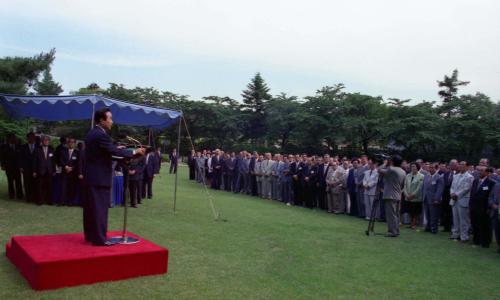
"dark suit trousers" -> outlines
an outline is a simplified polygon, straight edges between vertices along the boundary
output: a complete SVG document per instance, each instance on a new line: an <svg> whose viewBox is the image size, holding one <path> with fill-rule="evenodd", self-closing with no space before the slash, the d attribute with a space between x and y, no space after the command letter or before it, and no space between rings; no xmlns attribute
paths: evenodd
<svg viewBox="0 0 500 300"><path fill-rule="evenodd" d="M443 196L443 200L441 204L441 216L440 225L444 227L443 231L451 231L452 219L452 208L449 204L450 198L445 196Z"/></svg>
<svg viewBox="0 0 500 300"><path fill-rule="evenodd" d="M350 200L350 213L348 213L352 216L358 216L358 214L357 197L358 194L355 191L351 192L350 190L349 194ZM382 203L384 202L382 201L381 201Z"/></svg>
<svg viewBox="0 0 500 300"><path fill-rule="evenodd" d="M173 163L172 161L170 164L169 174L174 173L174 175L177 171L177 162Z"/></svg>
<svg viewBox="0 0 500 300"><path fill-rule="evenodd" d="M32 175L32 171L28 171L30 172L24 172L23 175L24 187L26 199L26 201L31 202L35 202L36 188L36 182Z"/></svg>
<svg viewBox="0 0 500 300"><path fill-rule="evenodd" d="M426 230L429 230L430 232L437 233L438 231L438 225L439 221L440 211L441 204L433 205L435 204L430 204L426 202L425 204L424 202L424 207L425 213L427 220Z"/></svg>
<svg viewBox="0 0 500 300"><path fill-rule="evenodd" d="M195 165L190 165L189 168L189 179L191 180L195 180Z"/></svg>
<svg viewBox="0 0 500 300"><path fill-rule="evenodd" d="M21 175L19 170L7 170L6 173L8 184L8 188L9 198L12 199L16 197L19 199L23 199L23 191L21 179Z"/></svg>
<svg viewBox="0 0 500 300"><path fill-rule="evenodd" d="M72 205L74 204L76 199L77 183L77 178L72 174L61 174L61 192L60 196L61 202L60 204L67 205Z"/></svg>
<svg viewBox="0 0 500 300"><path fill-rule="evenodd" d="M86 240L96 244L102 244L106 241L107 235L108 216L109 200L111 196L110 187L96 186L87 186L87 197L83 207L84 223L84 233Z"/></svg>
<svg viewBox="0 0 500 300"><path fill-rule="evenodd" d="M153 195L152 190L153 177L147 178L149 177L144 176L142 190L141 189L141 194L142 198L146 198L146 193L148 198L152 198Z"/></svg>
<svg viewBox="0 0 500 300"><path fill-rule="evenodd" d="M492 237L492 233L490 219L488 216L486 211L481 209L471 209L470 213L472 229L473 239L474 244L479 245L486 247L489 247Z"/></svg>
<svg viewBox="0 0 500 300"><path fill-rule="evenodd" d="M129 182L130 202L132 206L136 205L139 203L141 203L141 199L143 191L143 182L142 182L138 180L130 180Z"/></svg>
<svg viewBox="0 0 500 300"><path fill-rule="evenodd" d="M53 178L52 174L46 174L42 176L38 175L37 180L37 203L40 204L48 204L52 205L52 182Z"/></svg>

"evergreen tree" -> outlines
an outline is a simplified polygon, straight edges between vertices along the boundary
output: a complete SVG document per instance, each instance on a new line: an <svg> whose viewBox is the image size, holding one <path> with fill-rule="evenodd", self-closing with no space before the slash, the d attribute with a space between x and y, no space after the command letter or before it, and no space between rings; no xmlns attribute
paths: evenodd
<svg viewBox="0 0 500 300"><path fill-rule="evenodd" d="M26 94L29 88L38 77L40 73L49 68L55 58L55 48L46 53L42 53L31 57L8 57L0 58L0 92L3 93L22 94Z"/></svg>
<svg viewBox="0 0 500 300"><path fill-rule="evenodd" d="M451 77L445 75L443 81L437 81L439 87L445 88L441 90L437 93L443 100L443 102L447 103L449 102L456 97L458 91L458 87L461 86L465 86L469 84L471 82L467 81L462 81L458 80L458 71L456 68L452 73Z"/></svg>
<svg viewBox="0 0 500 300"><path fill-rule="evenodd" d="M270 90L267 86L264 80L258 72L247 86L247 89L242 92L243 102L242 108L245 113L246 118L245 137L250 139L254 144L258 143L258 140L264 138L266 131L265 111L267 102L273 97L269 93Z"/></svg>
<svg viewBox="0 0 500 300"><path fill-rule="evenodd" d="M34 89L37 93L39 95L58 95L63 92L62 86L57 82L54 81L51 73L51 69L49 66L43 73L43 77L41 81L37 80L36 81L34 85Z"/></svg>

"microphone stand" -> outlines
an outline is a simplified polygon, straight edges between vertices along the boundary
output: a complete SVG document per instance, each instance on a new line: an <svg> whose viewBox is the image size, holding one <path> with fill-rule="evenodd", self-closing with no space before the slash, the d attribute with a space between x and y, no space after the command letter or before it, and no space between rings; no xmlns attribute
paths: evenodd
<svg viewBox="0 0 500 300"><path fill-rule="evenodd" d="M140 242L139 238L132 237L128 235L127 230L128 202L129 197L130 193L129 180L130 175L129 174L129 168L130 160L122 158L116 158L124 161L123 167L124 173L124 216L123 227L121 236L114 236L109 239L110 242L116 244L134 244ZM127 136L126 139L133 143L134 147L138 148L142 148L141 143L135 139Z"/></svg>

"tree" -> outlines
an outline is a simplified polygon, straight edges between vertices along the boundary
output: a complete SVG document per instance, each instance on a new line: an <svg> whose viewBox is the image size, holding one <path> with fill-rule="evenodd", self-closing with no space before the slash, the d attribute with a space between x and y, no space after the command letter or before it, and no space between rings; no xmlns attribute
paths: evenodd
<svg viewBox="0 0 500 300"><path fill-rule="evenodd" d="M250 139L253 144L257 144L258 140L261 140L264 136L266 132L265 119L265 112L266 104L272 97L269 93L270 90L261 76L260 73L256 73L256 75L252 78L250 83L247 85L247 89L242 92L243 102L242 108L245 112L245 118L246 122L245 131L245 137Z"/></svg>
<svg viewBox="0 0 500 300"><path fill-rule="evenodd" d="M49 68L55 58L55 49L51 49L48 53L41 53L32 57L8 57L0 58L0 92L4 93L21 94L26 94L29 88L38 77L40 73Z"/></svg>
<svg viewBox="0 0 500 300"><path fill-rule="evenodd" d="M387 123L387 110L385 105L382 101L382 97L374 97L357 93L347 94L341 106L341 111L339 115L341 117L343 129L341 129L348 141L360 144L364 153L368 154L370 143L382 139L384 129Z"/></svg>
<svg viewBox="0 0 500 300"><path fill-rule="evenodd" d="M450 102L451 100L455 98L458 92L458 87L461 86L465 86L469 84L471 82L467 81L462 81L458 80L458 71L456 68L452 73L452 75L450 76L445 75L443 81L437 81L439 87L445 89L439 90L438 95L442 98L444 103Z"/></svg>
<svg viewBox="0 0 500 300"><path fill-rule="evenodd" d="M267 138L271 141L275 141L281 150L285 150L289 142L291 136L295 130L300 127L306 116L296 96L289 96L285 93L282 93L271 99L267 104L266 113L266 120L268 131Z"/></svg>
<svg viewBox="0 0 500 300"><path fill-rule="evenodd" d="M41 81L37 79L34 85L34 89L37 93L39 95L58 95L63 92L62 86L57 82L54 81L51 73L51 69L50 66L45 69L43 73L43 77Z"/></svg>

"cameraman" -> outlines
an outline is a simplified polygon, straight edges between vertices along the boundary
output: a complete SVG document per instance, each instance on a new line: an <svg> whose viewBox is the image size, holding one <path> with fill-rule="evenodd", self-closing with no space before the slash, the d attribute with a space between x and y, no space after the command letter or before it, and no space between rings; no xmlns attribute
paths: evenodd
<svg viewBox="0 0 500 300"><path fill-rule="evenodd" d="M395 237L399 236L399 209L406 172L401 167L402 159L399 155L395 155L386 160L385 160L382 166L377 170L383 179L383 184L384 188L382 197L384 202L388 229L387 237Z"/></svg>

